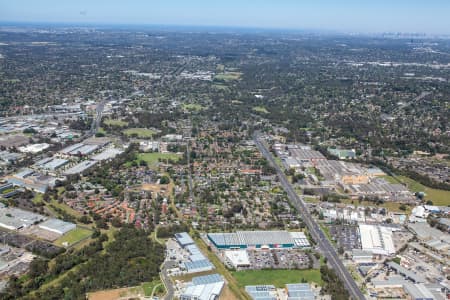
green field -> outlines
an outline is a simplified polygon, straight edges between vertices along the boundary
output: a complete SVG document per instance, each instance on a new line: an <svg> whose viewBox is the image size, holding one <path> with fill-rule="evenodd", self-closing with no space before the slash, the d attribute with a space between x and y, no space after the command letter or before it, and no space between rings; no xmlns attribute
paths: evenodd
<svg viewBox="0 0 450 300"><path fill-rule="evenodd" d="M149 165L153 165L160 161L158 160L160 159L164 159L172 160L176 161L181 158L181 155L173 153L163 153L156 152L152 153L140 153L137 155L137 159L138 163L141 161L145 161Z"/></svg>
<svg viewBox="0 0 450 300"><path fill-rule="evenodd" d="M128 136L137 135L137 137L142 138L147 138L151 137L156 133L154 130L143 128L131 128L124 130L123 133Z"/></svg>
<svg viewBox="0 0 450 300"><path fill-rule="evenodd" d="M300 283L303 278L308 282L313 282L321 285L322 283L320 271L315 269L308 270L256 270L236 271L231 273L236 279L240 287L244 287L247 285L257 285L272 284L280 288L285 286L285 284L294 283Z"/></svg>
<svg viewBox="0 0 450 300"><path fill-rule="evenodd" d="M182 105L183 109L190 111L200 111L204 110L204 107L202 105L193 103L188 103L190 104L184 104Z"/></svg>
<svg viewBox="0 0 450 300"><path fill-rule="evenodd" d="M109 118L104 120L104 124L111 126L126 127L128 124L128 122L122 120L116 119L109 119Z"/></svg>
<svg viewBox="0 0 450 300"><path fill-rule="evenodd" d="M398 179L409 188L412 192L424 192L426 195L424 200L431 200L434 205L443 206L450 206L450 191L435 189L427 187L416 181L412 179L405 176L397 176Z"/></svg>
<svg viewBox="0 0 450 300"><path fill-rule="evenodd" d="M253 111L262 113L267 114L270 112L264 107L262 106L256 106L252 108L253 110Z"/></svg>
<svg viewBox="0 0 450 300"><path fill-rule="evenodd" d="M395 176L397 177L389 176L383 176L384 179L389 182L394 184L401 183L407 186L410 191L415 192L424 192L426 195L424 199L432 201L434 205L443 206L450 206L450 191L435 189L427 187L416 181L408 177L404 176Z"/></svg>
<svg viewBox="0 0 450 300"><path fill-rule="evenodd" d="M225 73L217 74L214 78L218 80L229 81L235 80L239 80L242 74L243 73L237 72L227 72Z"/></svg>
<svg viewBox="0 0 450 300"><path fill-rule="evenodd" d="M92 231L83 228L77 227L77 228L67 233L66 234L55 241L55 245L62 246L64 242L67 242L70 246L82 240L91 236L92 232Z"/></svg>
<svg viewBox="0 0 450 300"><path fill-rule="evenodd" d="M142 288L146 297L148 297L152 296L152 293L154 289L155 289L155 294L156 295L162 295L164 292L165 291L164 286L160 280L155 280L151 282L146 282L141 285ZM161 294L161 290L163 291ZM156 287L157 287L156 290L155 287ZM158 292L159 290L159 294Z"/></svg>

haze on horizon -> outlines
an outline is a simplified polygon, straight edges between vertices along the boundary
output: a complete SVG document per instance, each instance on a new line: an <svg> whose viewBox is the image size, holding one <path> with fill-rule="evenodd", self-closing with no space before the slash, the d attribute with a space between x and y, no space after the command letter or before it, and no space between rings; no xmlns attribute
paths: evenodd
<svg viewBox="0 0 450 300"><path fill-rule="evenodd" d="M117 0L79 0L75 1L41 0L0 0L0 22L27 22L105 24L207 26L274 28L324 30L373 33L378 32L412 32L432 34L450 34L450 0L431 0L427 1L413 0L384 0L370 1L344 0L340 1L326 0L285 0L281 1L269 0L248 0L244 1L234 0L223 1L199 0L154 0L150 1L140 0L121 1Z"/></svg>

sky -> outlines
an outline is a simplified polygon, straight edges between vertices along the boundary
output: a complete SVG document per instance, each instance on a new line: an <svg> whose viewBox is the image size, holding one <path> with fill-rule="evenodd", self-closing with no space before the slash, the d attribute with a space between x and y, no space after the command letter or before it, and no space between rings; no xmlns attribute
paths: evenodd
<svg viewBox="0 0 450 300"><path fill-rule="evenodd" d="M413 32L433 34L450 34L450 0L257 0L98 0L0 0L0 22L27 22L99 24L128 24L210 26L295 29L314 30L328 30L344 32L378 33L383 32Z"/></svg>

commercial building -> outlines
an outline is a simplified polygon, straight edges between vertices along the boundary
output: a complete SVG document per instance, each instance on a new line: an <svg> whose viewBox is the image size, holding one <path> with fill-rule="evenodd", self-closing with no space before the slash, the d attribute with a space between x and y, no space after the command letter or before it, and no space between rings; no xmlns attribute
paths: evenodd
<svg viewBox="0 0 450 300"><path fill-rule="evenodd" d="M46 220L42 223L38 224L39 228L53 232L57 233L58 234L63 235L68 232L75 229L76 228L76 224L68 222L63 221L58 219L52 219L54 218Z"/></svg>
<svg viewBox="0 0 450 300"><path fill-rule="evenodd" d="M236 269L242 268L246 268L250 267L250 262L249 257L246 250L225 250L224 253L226 261L230 264Z"/></svg>
<svg viewBox="0 0 450 300"><path fill-rule="evenodd" d="M238 231L234 233L209 233L207 236L209 240L213 243L216 248L221 249L242 249L251 248L262 249L285 248L293 248L308 247L310 246L308 241L304 235L297 233L285 231Z"/></svg>

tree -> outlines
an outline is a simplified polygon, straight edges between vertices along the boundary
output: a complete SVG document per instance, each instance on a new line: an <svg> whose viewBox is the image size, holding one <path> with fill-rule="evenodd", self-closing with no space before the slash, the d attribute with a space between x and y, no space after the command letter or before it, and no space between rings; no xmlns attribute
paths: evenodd
<svg viewBox="0 0 450 300"><path fill-rule="evenodd" d="M160 178L160 182L158 183L163 184L169 184L170 182L170 180L168 176L163 176Z"/></svg>

